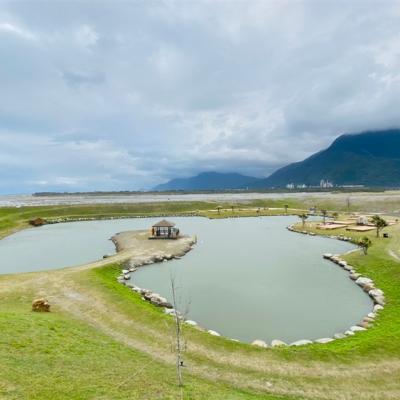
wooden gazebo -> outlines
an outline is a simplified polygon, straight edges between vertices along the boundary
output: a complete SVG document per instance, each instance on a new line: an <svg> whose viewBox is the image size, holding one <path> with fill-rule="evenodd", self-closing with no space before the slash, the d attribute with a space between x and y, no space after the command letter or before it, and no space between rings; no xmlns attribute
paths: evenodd
<svg viewBox="0 0 400 400"><path fill-rule="evenodd" d="M179 234L179 229L175 228L175 223L166 220L162 220L152 226L151 231L150 239L174 239L178 238Z"/></svg>

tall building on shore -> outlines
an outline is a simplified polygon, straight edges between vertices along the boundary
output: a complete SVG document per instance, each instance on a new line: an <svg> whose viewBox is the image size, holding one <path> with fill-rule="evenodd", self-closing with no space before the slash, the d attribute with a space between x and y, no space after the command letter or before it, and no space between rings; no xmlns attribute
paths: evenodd
<svg viewBox="0 0 400 400"><path fill-rule="evenodd" d="M328 180L321 179L320 182L320 188L332 188L334 186L333 183Z"/></svg>

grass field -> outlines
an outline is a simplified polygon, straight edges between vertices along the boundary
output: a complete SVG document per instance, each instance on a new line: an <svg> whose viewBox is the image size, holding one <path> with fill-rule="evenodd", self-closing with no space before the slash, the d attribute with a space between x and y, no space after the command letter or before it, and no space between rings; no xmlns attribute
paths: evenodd
<svg viewBox="0 0 400 400"><path fill-rule="evenodd" d="M0 277L0 399L180 399L181 393L176 383L172 345L172 321L158 309L142 301L139 296L115 281L121 266L115 264L94 268L69 268L60 270ZM391 239L375 238L373 232L368 234L373 242L367 257L357 251L344 257L361 273L373 279L386 294L387 304L372 328L355 336L323 345L311 345L295 348L263 349L208 335L194 328L184 328L187 347L184 357L186 366L183 399L400 399L400 262L392 255L398 255L400 248L400 225L385 228ZM299 201L282 200L278 201L257 201L245 204L221 204L222 209L218 213L215 203L183 203L53 207L0 209L0 236L26 227L29 219L35 217L67 218L175 214L193 213L211 217L221 217L284 214L283 205L290 205L289 213L298 213L304 205ZM45 295L52 303L52 312L47 314L32 313L30 309L32 298ZM314 224L307 223L305 229L328 235L316 229Z"/></svg>

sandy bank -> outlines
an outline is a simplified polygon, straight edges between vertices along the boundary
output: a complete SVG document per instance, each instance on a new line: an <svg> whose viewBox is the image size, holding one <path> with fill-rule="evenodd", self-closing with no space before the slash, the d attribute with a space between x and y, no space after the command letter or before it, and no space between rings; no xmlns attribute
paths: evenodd
<svg viewBox="0 0 400 400"><path fill-rule="evenodd" d="M177 239L171 240L149 240L149 231L126 231L114 235L111 239L114 243L119 253L130 253L133 255L129 258L129 262L125 264L125 269L121 270L122 274L117 279L120 283L128 286L141 295L143 300L151 302L154 306L164 307L169 310L173 309L173 305L165 298L156 293L154 293L147 289L136 287L131 280L132 274L141 266L181 257L192 249L192 245L195 243L196 239L186 236L182 236Z"/></svg>
<svg viewBox="0 0 400 400"><path fill-rule="evenodd" d="M175 240L149 240L149 231L135 230L137 231L127 231L118 233L111 238L116 247L118 254L125 254L130 261L130 266L138 266L151 263L163 259L169 259L182 256L189 251L194 243L194 238L187 236L183 236Z"/></svg>

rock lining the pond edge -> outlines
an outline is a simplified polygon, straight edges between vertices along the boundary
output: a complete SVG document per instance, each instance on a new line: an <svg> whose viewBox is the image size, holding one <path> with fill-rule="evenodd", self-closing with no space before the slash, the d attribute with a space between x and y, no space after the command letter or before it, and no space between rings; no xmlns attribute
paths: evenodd
<svg viewBox="0 0 400 400"><path fill-rule="evenodd" d="M206 330L193 320L185 320L181 314L173 308L173 305L168 300L157 293L153 293L151 290L139 287L133 284L131 286L127 281L131 280L133 273L143 266L181 258L187 253L193 249L196 242L195 236L192 238L188 238L187 242L184 247L184 248L174 254L168 253L158 253L145 257L138 258L133 261L129 259L129 269L121 269L121 275L117 276L117 281L123 285L131 287L132 291L138 293L141 297L142 300L149 302L155 306L163 307L165 314L174 317L178 316L186 324L206 332L213 336L222 336L214 330Z"/></svg>
<svg viewBox="0 0 400 400"><path fill-rule="evenodd" d="M314 342L310 340L302 339L304 340L299 340L294 342L289 345L292 346L296 346L294 347L301 346L311 344Z"/></svg>
<svg viewBox="0 0 400 400"><path fill-rule="evenodd" d="M127 282L131 280L133 273L137 271L139 267L164 261L168 261L174 258L180 257L184 255L188 252L193 249L193 246L196 242L195 238L185 237L181 239L187 240L184 243L183 249L179 249L176 254L158 252L158 253L147 256L140 257L134 260L128 260L129 269L125 268L121 270L121 275L117 276L117 281L123 285L131 287L131 290L141 295L143 300L147 301L156 306L165 308L166 309L173 309L172 304L165 298L147 289L140 288ZM116 246L118 252L118 245L114 239L113 241ZM175 315L175 313L168 313L171 315Z"/></svg>
<svg viewBox="0 0 400 400"><path fill-rule="evenodd" d="M271 346L273 347L288 346L286 345L288 344L283 341L276 339L274 339L273 341L272 339Z"/></svg>
<svg viewBox="0 0 400 400"><path fill-rule="evenodd" d="M256 340L254 340L251 344L254 346L262 347L263 348L267 348L268 346L266 342L262 340L258 339Z"/></svg>
<svg viewBox="0 0 400 400"><path fill-rule="evenodd" d="M213 336L221 336L219 333L213 330L207 330L208 333Z"/></svg>
<svg viewBox="0 0 400 400"><path fill-rule="evenodd" d="M374 303L373 312L368 313L358 325L350 327L344 334L340 333L335 334L332 340L344 338L344 337L353 335L357 332L363 331L372 325L376 317L376 313L381 310L385 304L385 299L384 292L380 289L376 288L373 280L358 273L354 269L354 268L345 261L341 259L339 255L334 255L330 253L323 254L323 258L328 260L338 265L349 272L349 278L351 279L370 296ZM293 228L289 230L299 233L303 231L298 231ZM321 339L314 341L322 344ZM339 237L331 237L341 240ZM349 242L352 239L347 238Z"/></svg>
<svg viewBox="0 0 400 400"><path fill-rule="evenodd" d="M315 340L315 343L325 344L331 342L335 340L334 338L323 338Z"/></svg>
<svg viewBox="0 0 400 400"><path fill-rule="evenodd" d="M374 283L370 278L364 277L355 271L353 267L336 255L325 253L323 258L335 263L341 267L349 273L349 277L369 295L374 302L373 312L368 313L358 325L351 326L348 330L343 333L337 333L331 338L321 338L314 341L306 339L298 340L289 344L277 339L272 340L271 347L290 346L296 347L315 343L318 344L326 344L338 339L342 339L353 335L357 332L365 331L373 323L377 313L382 310L385 303L385 298L382 290L375 288ZM122 275L117 277L117 281L127 286L126 280L130 279L132 274L141 266L174 259L179 259L192 249L196 242L193 238L191 242L184 250L177 254L156 254L133 264L128 270L122 270ZM157 293L153 293L149 290L140 288L133 285L132 290L141 295L143 300L149 301L154 305L164 307L164 311L167 315L174 316L178 315L179 319L183 319L182 315L174 309L172 305L164 298ZM264 341L256 338L251 344L258 347L267 348L270 346ZM292 226L286 227L289 231L312 236L316 236L314 232L300 231L296 229ZM338 236L328 236L329 238L343 241L352 242L352 238L340 235ZM204 330L194 321L186 319L185 324ZM219 333L211 329L205 331L210 335L220 337Z"/></svg>

